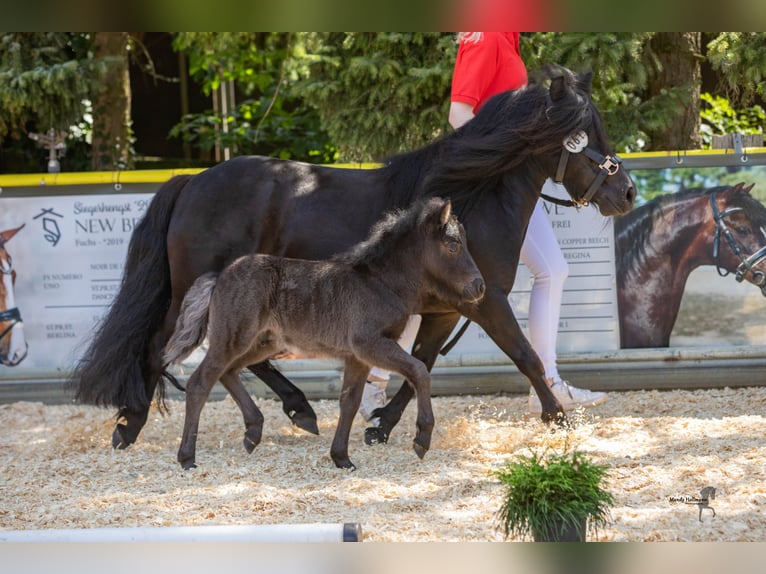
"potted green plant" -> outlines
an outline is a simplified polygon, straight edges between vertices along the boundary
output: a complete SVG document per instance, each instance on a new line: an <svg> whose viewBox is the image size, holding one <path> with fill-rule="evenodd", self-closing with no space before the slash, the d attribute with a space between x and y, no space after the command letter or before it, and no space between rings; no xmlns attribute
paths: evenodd
<svg viewBox="0 0 766 574"><path fill-rule="evenodd" d="M510 462L501 470L493 473L505 487L505 497L497 515L505 537L524 537L531 534L535 541L585 541L587 525L595 532L607 524L610 508L614 503L613 495L603 487L609 467L594 463L584 452L575 450L570 453L556 453L540 456L535 453Z"/></svg>

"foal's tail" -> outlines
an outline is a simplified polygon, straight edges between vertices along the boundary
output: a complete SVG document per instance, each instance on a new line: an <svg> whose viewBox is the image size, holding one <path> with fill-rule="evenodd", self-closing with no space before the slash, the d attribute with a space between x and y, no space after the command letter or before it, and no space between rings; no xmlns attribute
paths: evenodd
<svg viewBox="0 0 766 574"><path fill-rule="evenodd" d="M131 237L121 286L112 304L75 368L68 384L74 389L76 400L81 403L106 407L112 406L133 411L143 411L149 408L156 382L150 381L151 347L153 337L160 330L171 299L170 271L167 256L167 233L174 206L180 193L193 176L180 174L162 185L153 198L143 218L136 227ZM164 387L160 381L159 391L161 398Z"/></svg>
<svg viewBox="0 0 766 574"><path fill-rule="evenodd" d="M168 365L181 362L196 348L202 343L206 335L208 322L208 312L211 298L217 282L218 274L214 272L209 272L199 277L194 283L185 296L181 307L174 332L164 348L163 355L163 364Z"/></svg>

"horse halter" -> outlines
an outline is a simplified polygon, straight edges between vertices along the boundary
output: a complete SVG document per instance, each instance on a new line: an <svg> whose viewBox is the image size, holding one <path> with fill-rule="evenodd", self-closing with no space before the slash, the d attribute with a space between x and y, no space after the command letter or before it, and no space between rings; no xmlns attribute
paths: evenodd
<svg viewBox="0 0 766 574"><path fill-rule="evenodd" d="M555 183L562 184L570 154L584 153L588 158L597 164L599 172L583 196L578 198L573 197L569 201L551 197L545 194L540 194L546 200L560 205L580 208L588 205L591 199L607 177L618 173L622 160L617 154L605 156L588 146L588 137L586 132L581 129L570 134L562 141L562 150L554 179Z"/></svg>
<svg viewBox="0 0 766 574"><path fill-rule="evenodd" d="M5 322L10 322L10 325L5 328L0 334L0 341L10 334L13 328L18 324L23 323L18 307L14 307L0 312L0 323ZM8 256L8 268L0 268L0 274L5 275L12 275L12 260L9 254ZM0 362L7 365L8 363L7 357L0 354Z"/></svg>
<svg viewBox="0 0 766 574"><path fill-rule="evenodd" d="M710 203L715 222L715 227L713 241L713 256L719 276L725 277L729 274L728 270L721 268L718 260L719 256L720 236L723 236L734 254L739 258L741 262L736 269L735 278L737 282L742 282L747 271L751 272L752 283L761 288L762 293L766 296L766 274L753 268L766 257L766 246L762 247L757 251L749 256L745 256L744 252L733 236L725 221L726 217L732 213L745 210L740 207L730 207L722 211L718 209L715 199L716 192L710 194Z"/></svg>

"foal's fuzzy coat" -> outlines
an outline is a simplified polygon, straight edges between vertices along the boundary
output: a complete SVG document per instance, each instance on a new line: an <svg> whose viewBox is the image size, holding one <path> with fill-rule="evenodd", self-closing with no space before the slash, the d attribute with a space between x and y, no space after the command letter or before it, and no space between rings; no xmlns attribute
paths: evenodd
<svg viewBox="0 0 766 574"><path fill-rule="evenodd" d="M209 342L208 352L188 382L183 440L177 456L184 469L195 466L195 444L200 412L214 383L220 379L240 406L248 404L236 383L239 370L286 350L338 357L345 361L339 422L330 453L337 467L354 468L348 457L348 439L352 421L358 409L365 380L373 364L395 371L412 383L417 393L418 413L414 449L421 458L429 448L434 420L430 402L430 376L426 366L403 350L396 342L408 318L428 295L459 305L478 302L484 294L484 282L465 245L465 231L451 214L451 203L438 198L414 204L409 210L390 214L373 229L370 237L347 252L327 261L310 261L251 254L237 259L219 274L209 273L199 278L186 295L173 337L168 342L164 355L166 363L178 362L204 340L206 331ZM261 438L263 418L257 408L246 413L245 447L251 451Z"/></svg>

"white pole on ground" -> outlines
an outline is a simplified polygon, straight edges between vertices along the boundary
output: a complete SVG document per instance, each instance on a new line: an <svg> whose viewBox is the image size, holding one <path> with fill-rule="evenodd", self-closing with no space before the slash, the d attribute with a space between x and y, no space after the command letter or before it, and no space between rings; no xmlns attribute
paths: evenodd
<svg viewBox="0 0 766 574"><path fill-rule="evenodd" d="M340 523L338 524L287 524L265 525L240 525L165 527L106 528L88 529L64 529L0 531L0 542L244 542L357 542L362 540L361 526L357 523Z"/></svg>

